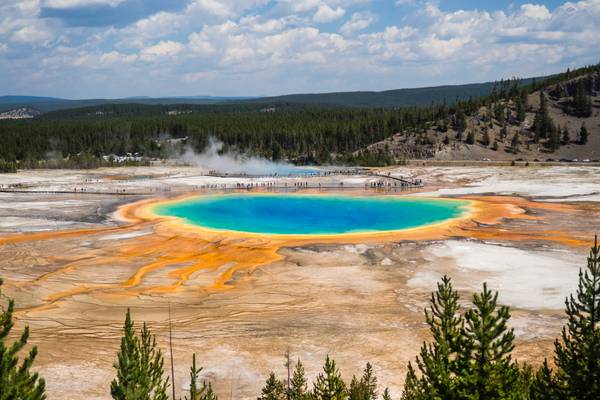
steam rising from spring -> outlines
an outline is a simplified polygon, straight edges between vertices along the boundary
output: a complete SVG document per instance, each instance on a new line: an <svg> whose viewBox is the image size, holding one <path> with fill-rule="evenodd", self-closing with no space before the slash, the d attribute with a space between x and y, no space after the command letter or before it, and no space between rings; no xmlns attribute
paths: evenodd
<svg viewBox="0 0 600 400"><path fill-rule="evenodd" d="M235 151L222 152L223 146L222 142L211 137L207 147L203 152L198 154L188 147L182 157L182 161L188 164L219 173L234 174L263 175L292 175L307 174L316 172L314 169L297 167L289 163L278 162L274 162L262 157L249 156Z"/></svg>

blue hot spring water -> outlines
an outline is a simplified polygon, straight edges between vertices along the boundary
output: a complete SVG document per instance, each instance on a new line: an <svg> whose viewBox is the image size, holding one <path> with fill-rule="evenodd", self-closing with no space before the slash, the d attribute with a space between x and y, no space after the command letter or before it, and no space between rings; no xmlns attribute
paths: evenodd
<svg viewBox="0 0 600 400"><path fill-rule="evenodd" d="M317 195L263 194L234 194L193 197L179 202L159 204L153 209L157 215L179 217L191 224L211 229L237 231L265 234L289 234L308 235L341 234L365 232L390 231L424 226L460 216L465 212L468 202L459 200L443 200L385 196Z"/></svg>

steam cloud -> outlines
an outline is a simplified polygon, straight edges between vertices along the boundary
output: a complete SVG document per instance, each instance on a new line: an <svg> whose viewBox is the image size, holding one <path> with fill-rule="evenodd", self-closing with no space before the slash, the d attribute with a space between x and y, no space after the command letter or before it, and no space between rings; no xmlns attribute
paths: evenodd
<svg viewBox="0 0 600 400"><path fill-rule="evenodd" d="M214 138L210 138L207 148L201 153L194 152L191 148L187 148L181 158L182 161L190 165L222 173L235 174L264 175L283 175L307 173L312 171L305 168L299 168L289 163L275 162L259 157L252 157L233 151L222 153L223 143Z"/></svg>

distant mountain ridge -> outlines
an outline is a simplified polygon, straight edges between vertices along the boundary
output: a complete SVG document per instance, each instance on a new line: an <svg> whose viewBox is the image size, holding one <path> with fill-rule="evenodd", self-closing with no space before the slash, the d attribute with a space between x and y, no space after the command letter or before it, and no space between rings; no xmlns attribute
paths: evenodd
<svg viewBox="0 0 600 400"><path fill-rule="evenodd" d="M151 105L186 104L212 104L225 103L239 101L246 101L252 99L251 97L230 97L208 96L172 97L162 97L158 98L146 97L134 97L114 99L85 99L77 100L49 97L27 96L20 96L10 95L8 96L0 96L0 112L4 112L22 108L32 108L44 113L54 111L96 106L107 104L129 104L133 103Z"/></svg>
<svg viewBox="0 0 600 400"><path fill-rule="evenodd" d="M229 97L217 96L198 96L146 97L142 96L114 99L88 99L74 100L49 97L23 96L0 96L0 112L25 107L31 107L43 113L53 111L96 106L106 104L128 104L133 103L151 105L193 104L258 103L270 104L275 103L288 103L310 105L324 105L354 107L384 107L425 106L445 102L451 104L457 101L486 96L490 94L496 82L486 82L457 85L450 85L377 91L364 91L292 94L278 96L254 97L233 96ZM518 80L521 85L526 85L535 80L545 80L550 76Z"/></svg>

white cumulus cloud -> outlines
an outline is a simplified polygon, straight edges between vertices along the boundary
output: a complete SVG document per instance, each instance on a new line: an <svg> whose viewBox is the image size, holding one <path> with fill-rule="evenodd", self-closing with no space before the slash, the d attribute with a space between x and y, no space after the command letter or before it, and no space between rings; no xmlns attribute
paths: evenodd
<svg viewBox="0 0 600 400"><path fill-rule="evenodd" d="M345 14L345 10L340 7L332 8L327 5L321 5L314 14L313 19L316 22L321 23L325 23L334 21L340 18Z"/></svg>
<svg viewBox="0 0 600 400"><path fill-rule="evenodd" d="M89 6L105 6L116 7L127 0L44 0L42 5L49 8L62 9L67 9L84 7Z"/></svg>

